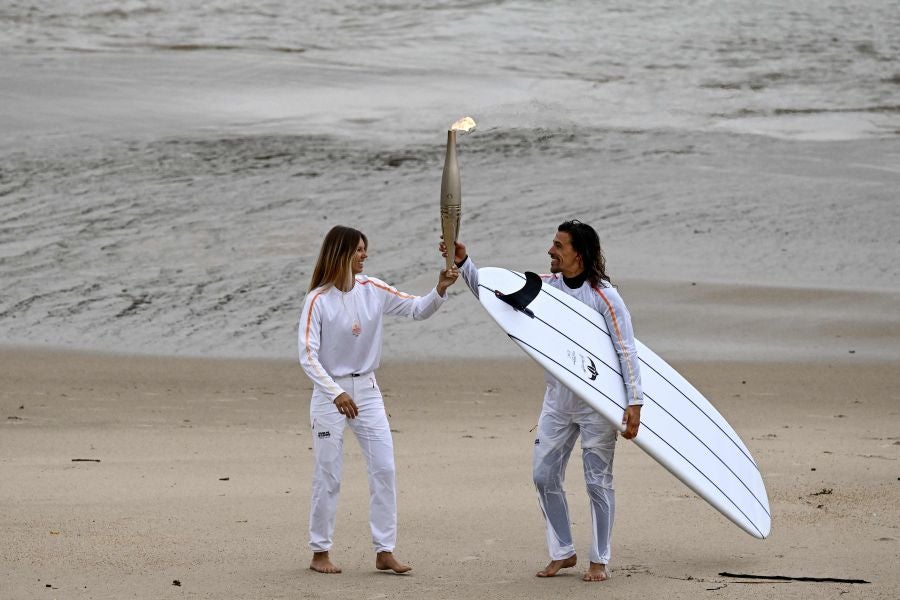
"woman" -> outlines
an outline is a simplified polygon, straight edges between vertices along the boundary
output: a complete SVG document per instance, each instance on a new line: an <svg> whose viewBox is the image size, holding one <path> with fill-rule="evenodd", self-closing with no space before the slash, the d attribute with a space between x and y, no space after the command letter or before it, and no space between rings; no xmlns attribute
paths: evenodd
<svg viewBox="0 0 900 600"><path fill-rule="evenodd" d="M331 547L342 474L342 445L345 428L349 427L356 436L367 464L370 496L370 527L376 551L376 569L403 573L412 568L399 562L393 555L397 532L395 477L392 437L383 401L374 373L380 364L383 315L410 317L417 320L428 318L444 303L447 289L458 277L458 270L441 271L436 288L421 298L403 293L377 279L362 274L367 253L367 238L361 231L338 225L329 231L322 244L299 323L299 360L314 385L310 410L315 460L310 509L310 547L314 553L309 569L323 573L340 573L341 569L330 560L329 551Z"/></svg>

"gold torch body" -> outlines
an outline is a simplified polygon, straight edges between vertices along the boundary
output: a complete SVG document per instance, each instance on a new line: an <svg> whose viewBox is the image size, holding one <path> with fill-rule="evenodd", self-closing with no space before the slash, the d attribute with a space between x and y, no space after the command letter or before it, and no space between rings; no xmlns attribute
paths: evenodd
<svg viewBox="0 0 900 600"><path fill-rule="evenodd" d="M457 158L457 138L455 130L449 130L447 137L447 144L441 183L441 199L440 203L441 221L443 239L447 249L446 265L448 269L454 264L455 242L458 236L461 212L461 192L459 168Z"/></svg>

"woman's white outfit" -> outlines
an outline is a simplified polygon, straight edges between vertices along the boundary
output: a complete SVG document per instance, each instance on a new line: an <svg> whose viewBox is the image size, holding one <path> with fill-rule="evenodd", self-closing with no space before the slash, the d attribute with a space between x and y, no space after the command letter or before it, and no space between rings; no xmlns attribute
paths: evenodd
<svg viewBox="0 0 900 600"><path fill-rule="evenodd" d="M422 297L402 293L373 276L357 275L352 289L345 293L332 286L316 288L308 293L300 318L298 335L300 364L314 385L310 408L310 414L315 462L312 486L309 533L309 546L315 553L331 549L342 474L344 432L349 427L356 436L367 465L370 496L370 527L376 552L394 551L397 535L397 508L392 438L383 399L374 374L380 364L382 344L382 319L385 314L422 320L431 316L446 300L434 290ZM349 419L337 411L334 401L343 392L349 394L360 411L356 419Z"/></svg>

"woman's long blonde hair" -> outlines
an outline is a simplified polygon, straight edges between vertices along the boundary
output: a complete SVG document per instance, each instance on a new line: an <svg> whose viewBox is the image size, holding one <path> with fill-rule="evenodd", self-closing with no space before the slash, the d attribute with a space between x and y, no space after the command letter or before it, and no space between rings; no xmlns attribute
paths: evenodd
<svg viewBox="0 0 900 600"><path fill-rule="evenodd" d="M310 283L309 291L322 286L333 286L344 291L348 291L352 288L354 276L352 270L352 264L360 239L367 248L368 243L366 236L360 231L353 228L338 225L332 228L326 235L323 241Z"/></svg>

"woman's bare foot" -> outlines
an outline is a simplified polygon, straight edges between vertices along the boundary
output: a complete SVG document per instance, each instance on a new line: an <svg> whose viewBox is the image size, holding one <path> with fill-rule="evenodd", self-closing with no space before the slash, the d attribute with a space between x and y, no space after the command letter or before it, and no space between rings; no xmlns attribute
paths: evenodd
<svg viewBox="0 0 900 600"><path fill-rule="evenodd" d="M583 577L583 581L593 582L596 581L606 581L609 577L605 564L591 562L588 570Z"/></svg>
<svg viewBox="0 0 900 600"><path fill-rule="evenodd" d="M413 569L410 566L400 563L394 556L392 552L383 551L376 554L376 569L381 570L391 570L399 574L405 573Z"/></svg>
<svg viewBox="0 0 900 600"><path fill-rule="evenodd" d="M556 575L560 569L575 567L577 563L577 555L572 556L564 559L551 561L544 569L536 573L536 577L552 577Z"/></svg>
<svg viewBox="0 0 900 600"><path fill-rule="evenodd" d="M331 574L341 573L341 568L333 564L330 559L328 551L323 552L314 552L309 568L310 569L320 573Z"/></svg>

